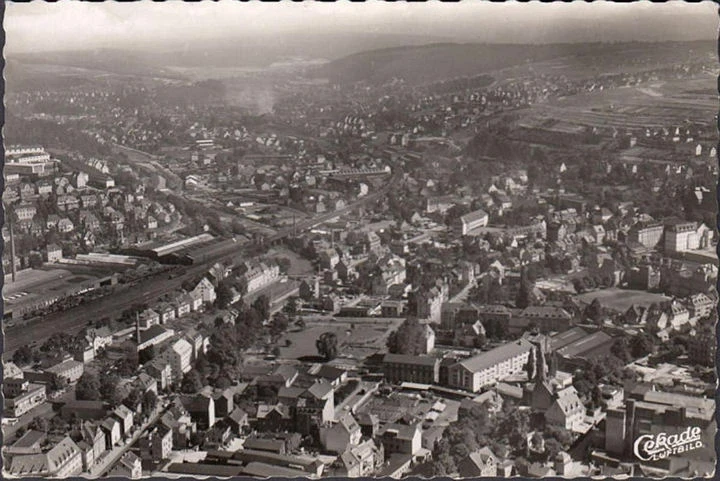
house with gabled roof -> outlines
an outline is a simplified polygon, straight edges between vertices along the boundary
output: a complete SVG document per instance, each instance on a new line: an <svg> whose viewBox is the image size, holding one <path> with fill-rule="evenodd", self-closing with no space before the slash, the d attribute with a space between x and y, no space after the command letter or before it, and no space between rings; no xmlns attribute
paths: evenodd
<svg viewBox="0 0 720 481"><path fill-rule="evenodd" d="M142 466L141 459L131 451L127 451L109 472L109 477L120 477L132 479L138 479L142 477Z"/></svg>
<svg viewBox="0 0 720 481"><path fill-rule="evenodd" d="M362 436L361 428L351 413L347 412L340 415L337 420L326 423L320 427L320 440L323 447L328 451L340 454L344 452L349 446L359 444Z"/></svg>
<svg viewBox="0 0 720 481"><path fill-rule="evenodd" d="M498 459L489 447L486 446L469 454L462 460L458 464L458 472L461 477L473 478L482 477L496 477L498 472L497 468L499 463Z"/></svg>
<svg viewBox="0 0 720 481"><path fill-rule="evenodd" d="M134 424L134 417L133 412L126 406L122 404L116 407L112 414L120 423L121 432L122 436L127 437L129 436Z"/></svg>
<svg viewBox="0 0 720 481"><path fill-rule="evenodd" d="M66 436L48 451L44 453L21 455L13 456L8 466L5 468L10 476L23 478L30 477L53 477L64 478L79 475L83 470L81 450L73 440L68 436Z"/></svg>
<svg viewBox="0 0 720 481"><path fill-rule="evenodd" d="M545 414L546 423L571 431L578 429L582 425L585 413L585 408L574 386L572 385L556 392L554 396L555 400Z"/></svg>
<svg viewBox="0 0 720 481"><path fill-rule="evenodd" d="M100 422L100 426L103 431L105 435L106 441L106 446L111 449L120 443L122 436L122 431L120 422L116 418L112 417L107 417Z"/></svg>
<svg viewBox="0 0 720 481"><path fill-rule="evenodd" d="M339 475L351 478L360 477L369 477L373 475L379 467L384 464L384 449L382 445L378 447L371 438L359 444L347 446L347 449L340 455L339 460L341 464Z"/></svg>

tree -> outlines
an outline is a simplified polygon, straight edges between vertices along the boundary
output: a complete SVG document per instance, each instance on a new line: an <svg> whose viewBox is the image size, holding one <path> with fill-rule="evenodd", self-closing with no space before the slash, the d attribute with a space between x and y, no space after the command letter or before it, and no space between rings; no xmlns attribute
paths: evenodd
<svg viewBox="0 0 720 481"><path fill-rule="evenodd" d="M101 399L107 402L110 406L115 407L122 402L120 390L118 388L120 378L116 375L109 375L100 377L100 384L99 391Z"/></svg>
<svg viewBox="0 0 720 481"><path fill-rule="evenodd" d="M333 332L324 332L316 341L316 347L319 354L324 357L327 362L337 357L338 349L338 343L336 334Z"/></svg>
<svg viewBox="0 0 720 481"><path fill-rule="evenodd" d="M544 444L545 448L545 459L550 460L554 460L557 455L565 449L560 442L553 438L549 438L551 439L546 440Z"/></svg>
<svg viewBox="0 0 720 481"><path fill-rule="evenodd" d="M95 374L85 371L79 379L75 389L77 400L100 400L100 382Z"/></svg>
<svg viewBox="0 0 720 481"><path fill-rule="evenodd" d="M275 314L270 325L270 333L273 338L276 338L286 331L289 325L289 320L287 315L280 312Z"/></svg>
<svg viewBox="0 0 720 481"><path fill-rule="evenodd" d="M63 376L53 375L50 379L48 386L51 391L58 391L63 389L67 387L68 383L67 379Z"/></svg>
<svg viewBox="0 0 720 481"><path fill-rule="evenodd" d="M532 380L535 376L536 365L535 356L535 349L530 349L528 360L525 366L526 373L527 371L528 380Z"/></svg>
<svg viewBox="0 0 720 481"><path fill-rule="evenodd" d="M295 316L297 313L298 298L294 296L289 298L284 308L284 310L287 314L291 316Z"/></svg>
<svg viewBox="0 0 720 481"><path fill-rule="evenodd" d="M146 413L153 411L157 405L157 401L158 399L156 393L151 390L147 390L143 395L141 403L143 412Z"/></svg>
<svg viewBox="0 0 720 481"><path fill-rule="evenodd" d="M640 358L646 356L650 354L654 351L654 345L652 341L648 335L640 334L633 337L630 341L629 345L631 354L634 359Z"/></svg>
<svg viewBox="0 0 720 481"><path fill-rule="evenodd" d="M410 317L395 331L388 336L387 345L389 352L395 354L407 354L414 355L425 354L426 344L425 331L426 327L418 322L416 318Z"/></svg>
<svg viewBox="0 0 720 481"><path fill-rule="evenodd" d="M270 300L267 295L263 294L258 297L253 303L252 306L258 313L262 321L266 321L269 317L270 309Z"/></svg>
<svg viewBox="0 0 720 481"><path fill-rule="evenodd" d="M627 363L631 361L633 356L632 355L630 347L630 340L626 337L622 337L616 341L611 348L611 353L623 362Z"/></svg>
<svg viewBox="0 0 720 481"><path fill-rule="evenodd" d="M19 348L13 353L12 361L16 364L20 366L31 364L35 359L36 355L28 345L24 345Z"/></svg>
<svg viewBox="0 0 720 481"><path fill-rule="evenodd" d="M48 419L40 416L34 418L28 425L29 429L39 431L47 434L50 429L50 425Z"/></svg>
<svg viewBox="0 0 720 481"><path fill-rule="evenodd" d="M525 268L523 268L521 274L520 287L516 299L516 307L522 309L523 309L531 305L533 296L532 291L533 288L531 283L527 277L527 274Z"/></svg>
<svg viewBox="0 0 720 481"><path fill-rule="evenodd" d="M231 302L233 296L230 283L226 280L222 280L218 285L216 292L216 298L215 303L218 307L222 309L227 307Z"/></svg>
<svg viewBox="0 0 720 481"><path fill-rule="evenodd" d="M474 338L473 345L476 349L482 349L487 343L487 338L485 334L481 332Z"/></svg>
<svg viewBox="0 0 720 481"><path fill-rule="evenodd" d="M49 421L48 431L49 433L58 434L66 434L69 428L68 422L64 420L61 416L55 416Z"/></svg>
<svg viewBox="0 0 720 481"><path fill-rule="evenodd" d="M194 394L200 391L203 387L203 382L200 375L196 369L192 369L183 376L183 379L181 385L181 392L188 394Z"/></svg>
<svg viewBox="0 0 720 481"><path fill-rule="evenodd" d="M584 312L585 316L595 322L597 322L601 320L604 313L604 310L598 298L595 298L586 308Z"/></svg>
<svg viewBox="0 0 720 481"><path fill-rule="evenodd" d="M143 394L142 390L138 386L137 388L132 389L128 395L123 401L123 404L132 410L135 410L142 400Z"/></svg>
<svg viewBox="0 0 720 481"><path fill-rule="evenodd" d="M151 345L146 348L140 351L138 355L139 363L144 364L151 361L155 358L155 349L154 345Z"/></svg>
<svg viewBox="0 0 720 481"><path fill-rule="evenodd" d="M118 362L117 362L115 366L117 370L118 375L124 377L129 377L133 375L137 369L138 365L135 359L130 357L125 357Z"/></svg>

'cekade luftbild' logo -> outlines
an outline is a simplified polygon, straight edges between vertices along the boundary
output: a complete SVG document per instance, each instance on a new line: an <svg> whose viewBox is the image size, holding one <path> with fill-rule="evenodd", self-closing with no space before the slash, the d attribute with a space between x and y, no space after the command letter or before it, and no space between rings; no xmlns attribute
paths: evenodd
<svg viewBox="0 0 720 481"><path fill-rule="evenodd" d="M703 447L700 427L689 427L680 433L668 435L667 433L649 434L643 435L636 439L633 450L636 457L643 461L655 461L663 459L673 455L680 454Z"/></svg>

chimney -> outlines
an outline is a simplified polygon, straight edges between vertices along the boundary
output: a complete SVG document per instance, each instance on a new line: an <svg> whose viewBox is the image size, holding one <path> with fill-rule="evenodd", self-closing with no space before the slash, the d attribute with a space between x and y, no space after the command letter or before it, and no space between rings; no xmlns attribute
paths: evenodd
<svg viewBox="0 0 720 481"><path fill-rule="evenodd" d="M9 223L8 221L10 234L11 252L11 265L12 281L15 282L16 280L16 255L14 235L12 214L10 214Z"/></svg>
<svg viewBox="0 0 720 481"><path fill-rule="evenodd" d="M141 343L140 332L139 313L136 312L136 320L135 324L136 330L136 340L138 347Z"/></svg>

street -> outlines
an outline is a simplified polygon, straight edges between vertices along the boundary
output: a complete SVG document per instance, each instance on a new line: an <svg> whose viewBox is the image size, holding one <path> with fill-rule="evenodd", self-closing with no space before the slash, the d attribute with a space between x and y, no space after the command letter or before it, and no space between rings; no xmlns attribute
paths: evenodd
<svg viewBox="0 0 720 481"><path fill-rule="evenodd" d="M100 460L91 468L90 477L96 478L106 476L109 470L122 456L140 437L144 432L158 420L164 411L164 408L159 400L154 413L143 425L138 428L130 439L120 446L116 446L111 450L105 452Z"/></svg>

